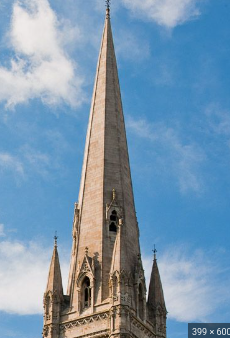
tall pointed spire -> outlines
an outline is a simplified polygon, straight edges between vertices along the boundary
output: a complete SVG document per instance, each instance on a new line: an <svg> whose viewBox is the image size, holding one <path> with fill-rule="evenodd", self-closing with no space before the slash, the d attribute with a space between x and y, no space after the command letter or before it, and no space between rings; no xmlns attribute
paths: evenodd
<svg viewBox="0 0 230 338"><path fill-rule="evenodd" d="M95 252L97 254L101 268L102 287L99 289L98 296L104 299L108 297L109 290L108 285L108 279L113 249L109 247L108 241L109 233L105 226L109 213L105 206L111 205L113 188L116 192L116 199L120 212L119 217L123 218L124 222L121 241L121 245L126 251L126 260L121 261L121 269L128 270L134 268L139 250L139 235L136 217L133 194L126 136L116 59L109 13L109 7L107 9L104 28L98 62L93 94L85 148L84 158L79 195L79 236L76 245L76 256L72 258L69 280L69 294L71 288L76 260L82 261L84 254L83 247L84 249L86 241L91 257ZM97 240L95 240L95 233Z"/></svg>
<svg viewBox="0 0 230 338"><path fill-rule="evenodd" d="M139 232L135 209L122 104L110 18L110 1L107 0L106 16L98 62L90 113L85 149L78 203L75 203L73 226L72 234L73 240L69 278L67 294L63 296L60 266L58 256L56 239L51 263L47 288L44 298L44 325L43 338L102 337L118 338L123 337L146 337L166 338L162 324L155 320L155 306L159 297L162 302L159 273L155 262L153 268L149 300L150 304L149 308L150 314L153 307L153 319L148 317L146 299L146 288L139 243Z"/></svg>
<svg viewBox="0 0 230 338"><path fill-rule="evenodd" d="M105 23L100 52L98 63L90 114L86 143L79 198L79 208L84 207L84 204L88 203L88 193L90 189L90 200L93 196L95 201L98 197L99 193L104 194L103 198L109 200L112 189L115 188L118 197L121 201L123 197L130 200L132 209L134 209L133 196L126 138L123 113L118 75L110 19L107 14ZM91 180L91 189L86 185L93 175L95 183L94 187ZM125 190L126 186L128 190L126 194ZM125 188L121 185L125 183Z"/></svg>

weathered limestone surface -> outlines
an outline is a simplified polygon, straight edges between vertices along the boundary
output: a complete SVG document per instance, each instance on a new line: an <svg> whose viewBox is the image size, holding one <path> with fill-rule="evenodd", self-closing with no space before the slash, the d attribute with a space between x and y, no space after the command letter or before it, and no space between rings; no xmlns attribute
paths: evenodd
<svg viewBox="0 0 230 338"><path fill-rule="evenodd" d="M148 302L146 302L146 289L144 273L142 265L139 242L139 233L135 209L123 112L117 68L109 12L107 8L106 17L98 62L86 141L78 203L75 204L73 227L73 242L67 295L63 295L60 268L56 242L50 269L47 289L44 298L44 320L43 337L52 338L100 337L126 338L166 337L166 311L157 263L154 259Z"/></svg>

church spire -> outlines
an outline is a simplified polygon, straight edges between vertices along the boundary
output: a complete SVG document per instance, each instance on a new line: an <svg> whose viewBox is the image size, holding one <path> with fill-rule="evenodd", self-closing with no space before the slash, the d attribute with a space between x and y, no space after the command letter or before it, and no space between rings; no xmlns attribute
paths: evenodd
<svg viewBox="0 0 230 338"><path fill-rule="evenodd" d="M117 223L121 217L124 221L121 239L121 246L126 253L126 259L120 260L120 269L126 270L135 269L137 257L140 252L139 245L139 234L134 203L127 144L118 73L109 12L109 1L107 11L98 62L87 133L78 204L79 216L79 235L72 253L72 259L70 271L68 293L70 294L75 278L78 261L82 262L84 255L84 248L86 242L91 257L96 253L98 262L101 266L100 277L102 284L97 294L100 299L106 299L109 295L108 278L110 270ZM112 212L116 212L114 225L114 229L109 229L110 218ZM116 190L116 207L113 202L113 190Z"/></svg>
<svg viewBox="0 0 230 338"><path fill-rule="evenodd" d="M72 235L73 241L67 295L63 296L60 266L58 256L56 238L47 287L44 299L45 318L44 323L43 337L47 338L96 337L105 337L116 338L125 336L165 338L165 334L160 333L158 324L148 320L146 301L146 288L139 243L139 232L135 209L123 112L117 66L109 12L110 1L108 0L104 27L96 74L86 140L78 203L75 204ZM155 296L151 294L159 283L153 271L149 299L151 311L154 306ZM155 334L157 329L160 334Z"/></svg>

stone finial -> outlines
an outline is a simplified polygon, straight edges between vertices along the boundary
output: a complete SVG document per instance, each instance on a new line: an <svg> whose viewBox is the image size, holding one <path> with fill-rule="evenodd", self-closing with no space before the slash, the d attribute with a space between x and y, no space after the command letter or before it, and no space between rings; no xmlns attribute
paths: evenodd
<svg viewBox="0 0 230 338"><path fill-rule="evenodd" d="M156 260L156 255L157 251L154 243L154 250L152 250L154 254L154 260Z"/></svg>
<svg viewBox="0 0 230 338"><path fill-rule="evenodd" d="M113 202L116 198L116 190L114 188L112 191L112 196Z"/></svg>
<svg viewBox="0 0 230 338"><path fill-rule="evenodd" d="M57 242L58 236L57 235L57 231L55 231L54 242L54 246L57 247Z"/></svg>
<svg viewBox="0 0 230 338"><path fill-rule="evenodd" d="M112 0L105 0L106 6L106 18L110 18L110 1Z"/></svg>

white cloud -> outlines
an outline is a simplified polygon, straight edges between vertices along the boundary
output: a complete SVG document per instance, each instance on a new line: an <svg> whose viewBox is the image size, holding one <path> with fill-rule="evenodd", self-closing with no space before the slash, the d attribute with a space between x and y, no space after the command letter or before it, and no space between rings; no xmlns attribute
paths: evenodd
<svg viewBox="0 0 230 338"><path fill-rule="evenodd" d="M0 242L0 310L8 313L25 315L30 314L41 314L43 311L43 305L42 303L47 281L49 266L51 260L52 250L51 248L45 248L40 246L34 242L30 242L29 245L15 241L6 240ZM68 268L68 264L64 262L62 266L62 271L64 279L64 284L66 284L66 280Z"/></svg>
<svg viewBox="0 0 230 338"><path fill-rule="evenodd" d="M158 25L164 26L168 28L172 28L196 17L200 14L197 4L202 0L122 0L123 4L129 9L137 16L145 17L156 22Z"/></svg>
<svg viewBox="0 0 230 338"><path fill-rule="evenodd" d="M20 103L24 103L33 98L41 98L44 103L51 104L56 104L64 102L73 106L81 104L83 99L82 88L83 79L77 71L77 66L65 53L63 47L63 41L65 41L64 30L60 25L54 12L50 6L48 0L24 0L22 1L16 1L13 8L10 31L8 35L15 57L11 59L9 67L0 67L0 101L6 102L7 107L12 107Z"/></svg>
<svg viewBox="0 0 230 338"><path fill-rule="evenodd" d="M11 171L20 175L20 176L24 176L24 168L22 163L17 157L5 152L6 153L2 152L0 154L0 170L9 171Z"/></svg>
<svg viewBox="0 0 230 338"><path fill-rule="evenodd" d="M228 282L223 277L219 267L212 262L201 252L197 252L191 255L182 248L176 247L162 254L159 258L158 263L165 296L166 305L168 312L168 318L182 322L194 322L199 321L203 322L207 321L214 320L215 312L220 311L220 308L224 306L225 301L229 301ZM152 257L144 257L143 262L145 270L147 273L146 277L148 282L150 276L152 264Z"/></svg>
<svg viewBox="0 0 230 338"><path fill-rule="evenodd" d="M201 251L191 255L187 251L177 247L163 253L159 258L158 262L166 300L167 309L169 312L168 318L183 322L194 321L204 321L210 319L212 314L215 313L224 301L229 301L230 296L228 292L229 281L221 275L221 271L213 261L211 262ZM35 242L24 243L17 241L13 241L8 238L0 241L0 310L7 313L24 315L33 314L41 314L43 311L42 301L47 282L48 272L52 254L52 248L46 248ZM61 265L64 290L66 290L69 265L69 253L67 249L59 248L59 254ZM152 264L152 257L144 257L143 261L148 285Z"/></svg>
<svg viewBox="0 0 230 338"><path fill-rule="evenodd" d="M173 175L177 180L181 192L193 191L197 192L201 192L203 188L203 184L199 168L205 159L205 154L199 146L195 144L183 141L176 129L166 126L162 123L150 124L145 120L134 120L129 118L127 122L127 127L137 135L142 138L150 140L154 145L154 165L160 168L159 172L163 175Z"/></svg>

